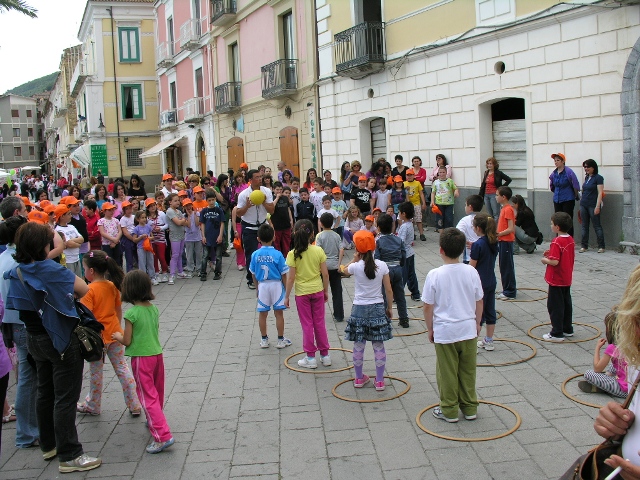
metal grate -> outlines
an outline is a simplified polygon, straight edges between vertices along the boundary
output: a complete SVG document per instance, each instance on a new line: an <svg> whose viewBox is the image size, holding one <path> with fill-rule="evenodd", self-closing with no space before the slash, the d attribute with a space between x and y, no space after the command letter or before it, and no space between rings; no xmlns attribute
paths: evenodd
<svg viewBox="0 0 640 480"><path fill-rule="evenodd" d="M134 148L132 149L126 149L126 157L127 167L143 167L143 160L139 157L143 150L142 148Z"/></svg>

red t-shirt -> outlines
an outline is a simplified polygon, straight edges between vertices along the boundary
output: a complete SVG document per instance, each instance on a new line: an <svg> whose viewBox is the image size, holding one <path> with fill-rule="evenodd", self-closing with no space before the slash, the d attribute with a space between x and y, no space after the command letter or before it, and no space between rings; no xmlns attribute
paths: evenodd
<svg viewBox="0 0 640 480"><path fill-rule="evenodd" d="M564 234L555 238L551 243L550 247L546 256L550 259L559 261L557 266L547 265L545 275L545 280L549 285L561 287L571 286L572 282L572 278L575 256L575 245L574 240L569 234Z"/></svg>
<svg viewBox="0 0 640 480"><path fill-rule="evenodd" d="M497 190L495 182L495 174L491 173L487 175L485 183L485 195L495 194Z"/></svg>
<svg viewBox="0 0 640 480"><path fill-rule="evenodd" d="M508 220L512 220L515 228L515 213L513 207L508 204L501 208L500 215L498 221L497 228L497 232L501 232L505 230L509 227ZM515 241L515 229L514 232L507 235L501 236L498 237L498 241L512 242Z"/></svg>

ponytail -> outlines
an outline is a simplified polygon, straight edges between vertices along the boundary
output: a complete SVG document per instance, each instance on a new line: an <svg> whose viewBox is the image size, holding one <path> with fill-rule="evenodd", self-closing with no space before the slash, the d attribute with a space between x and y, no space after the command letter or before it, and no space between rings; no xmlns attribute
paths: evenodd
<svg viewBox="0 0 640 480"><path fill-rule="evenodd" d="M84 255L83 260L86 264L87 268L91 268L114 284L119 291L121 288L124 277L124 273L122 269L114 259L108 256L105 252L98 250L94 250Z"/></svg>
<svg viewBox="0 0 640 480"><path fill-rule="evenodd" d="M377 268L377 266L375 262L374 257L373 251L370 250L363 254L361 258L364 262L364 271L366 276L371 280L375 279Z"/></svg>
<svg viewBox="0 0 640 480"><path fill-rule="evenodd" d="M308 248L309 244L313 241L314 235L313 225L309 219L303 219L297 221L294 226L293 238L294 254L294 260L301 259L303 254Z"/></svg>
<svg viewBox="0 0 640 480"><path fill-rule="evenodd" d="M494 244L497 243L497 232L496 223L493 217L484 213L478 213L473 220L473 225L477 228L481 230L486 236L490 244Z"/></svg>

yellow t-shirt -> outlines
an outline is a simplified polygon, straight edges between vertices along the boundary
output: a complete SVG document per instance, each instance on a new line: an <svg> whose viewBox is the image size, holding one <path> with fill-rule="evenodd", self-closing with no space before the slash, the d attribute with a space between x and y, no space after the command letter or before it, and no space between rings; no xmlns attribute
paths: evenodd
<svg viewBox="0 0 640 480"><path fill-rule="evenodd" d="M286 263L289 267L296 268L295 283L295 296L309 295L323 291L323 284L320 267L322 263L326 262L326 255L322 248L311 244L306 251L302 253L302 258L294 259L294 249L289 252L286 259Z"/></svg>
<svg viewBox="0 0 640 480"><path fill-rule="evenodd" d="M420 194L423 188L421 184L416 179L412 182L405 181L404 186L407 192L407 199L414 205L421 205Z"/></svg>

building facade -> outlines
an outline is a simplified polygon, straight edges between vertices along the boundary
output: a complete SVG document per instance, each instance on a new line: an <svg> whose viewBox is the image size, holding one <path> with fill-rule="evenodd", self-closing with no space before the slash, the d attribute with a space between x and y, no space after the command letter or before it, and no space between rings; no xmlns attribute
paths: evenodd
<svg viewBox="0 0 640 480"><path fill-rule="evenodd" d="M640 183L638 177L638 159L631 142L639 136L632 126L639 114L638 95L637 43L640 35L640 7L589 1L574 5L548 0L496 0L408 2L383 2L379 0L316 0L319 68L319 91L323 163L336 173L344 160L362 160L364 169L380 156L392 161L397 152L404 156L406 165L415 154L421 157L428 171L435 166L435 154L444 153L453 167L453 177L462 194L456 205L456 217L463 215L464 196L478 192L487 157L496 156L505 172L513 178L514 193L523 194L534 211L545 237L549 237L548 219L553 209L548 177L554 168L551 153L564 152L568 165L583 179L582 161L589 158L596 160L605 179L606 199L602 217L608 247L623 239L640 242Z"/></svg>
<svg viewBox="0 0 640 480"><path fill-rule="evenodd" d="M11 94L0 96L0 168L8 171L26 166L39 166L42 160L43 126L41 122L41 115L37 107L37 99Z"/></svg>

